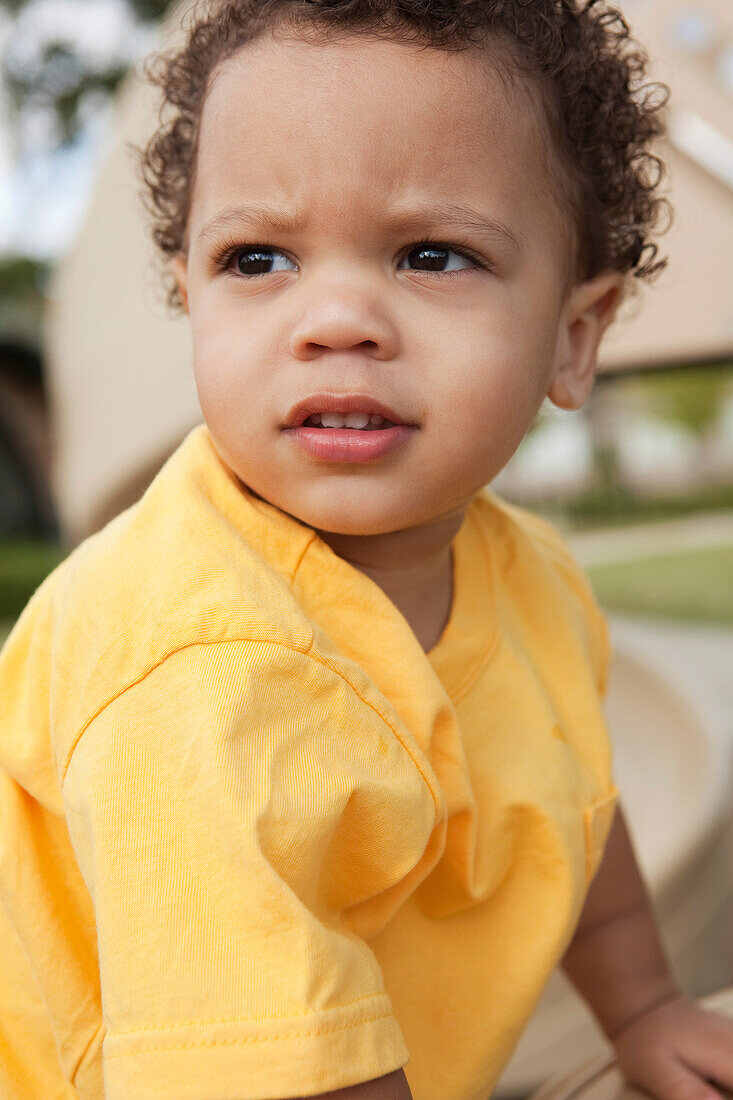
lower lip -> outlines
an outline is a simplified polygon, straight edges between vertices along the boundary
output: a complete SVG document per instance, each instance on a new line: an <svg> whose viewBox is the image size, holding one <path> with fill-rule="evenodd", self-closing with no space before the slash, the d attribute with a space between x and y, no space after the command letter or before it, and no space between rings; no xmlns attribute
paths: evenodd
<svg viewBox="0 0 733 1100"><path fill-rule="evenodd" d="M307 426L286 429L286 434L290 435L303 450L313 457L334 462L364 462L385 456L406 443L416 428L408 425L398 425L385 429L364 430L360 429L319 428Z"/></svg>

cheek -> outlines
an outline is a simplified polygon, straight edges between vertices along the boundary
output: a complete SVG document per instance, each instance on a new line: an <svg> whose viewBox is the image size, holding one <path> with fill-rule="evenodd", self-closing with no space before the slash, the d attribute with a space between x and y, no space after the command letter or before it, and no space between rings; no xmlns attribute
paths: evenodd
<svg viewBox="0 0 733 1100"><path fill-rule="evenodd" d="M237 311L206 309L205 303L201 303L199 310L191 315L192 329L194 374L203 410L206 415L205 401L215 409L252 400L254 367L260 360L251 327L246 326Z"/></svg>
<svg viewBox="0 0 733 1100"><path fill-rule="evenodd" d="M545 394L551 360L547 342L530 345L518 338L501 345L487 343L482 355L474 359L469 372L456 371L451 385L441 402L447 409L453 409L457 417L472 424L490 424L493 430L501 429L505 421L508 430L517 421L520 425L525 419L533 417Z"/></svg>
<svg viewBox="0 0 733 1100"><path fill-rule="evenodd" d="M438 418L440 422L442 447L462 464L467 458L492 476L509 460L533 422L546 392L546 350L544 346L531 348L516 341L514 345L499 347L495 345L474 362L470 373L455 372L451 383L439 400Z"/></svg>
<svg viewBox="0 0 733 1100"><path fill-rule="evenodd" d="M546 359L544 355L534 355L511 361L492 371L487 399L495 416L500 415L511 421L516 420L520 421L533 416L545 393Z"/></svg>
<svg viewBox="0 0 733 1100"><path fill-rule="evenodd" d="M227 356L227 349L219 339L208 340L203 332L194 330L193 349L193 367L195 381L203 412L206 417L224 407L232 398L236 390L238 375L235 363L230 361L231 351Z"/></svg>

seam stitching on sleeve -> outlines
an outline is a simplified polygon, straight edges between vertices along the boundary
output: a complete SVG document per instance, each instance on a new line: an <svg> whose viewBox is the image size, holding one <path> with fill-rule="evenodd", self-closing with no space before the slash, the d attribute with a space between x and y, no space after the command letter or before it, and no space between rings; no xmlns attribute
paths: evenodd
<svg viewBox="0 0 733 1100"><path fill-rule="evenodd" d="M324 1013L333 1013L371 1000L384 999L388 996L384 990L376 993L368 994L340 1004L334 1007L315 1010L311 1009L278 1015L266 1014L243 1017L233 1017L218 1019L189 1020L160 1024L147 1024L142 1026L114 1031L110 1037L115 1039L122 1036L170 1030L186 1027L217 1026L233 1024L270 1022L288 1020L311 1016L317 1012Z"/></svg>
<svg viewBox="0 0 733 1100"><path fill-rule="evenodd" d="M84 724L73 740L68 751L60 779L61 786L63 786L74 753L83 735L88 728L111 703L142 681L170 657L195 645L204 646L234 644L241 642L249 642L255 644L267 644L297 652L328 668L344 682L358 697L367 706L391 729L394 735L414 764L430 792L437 813L440 804L438 795L425 771L393 724L375 705L365 698L356 686L334 664L331 660L312 651L313 639L312 637L306 649L268 638L254 638L248 636L244 637L191 642L170 651L133 681L123 687L94 713Z"/></svg>
<svg viewBox="0 0 733 1100"><path fill-rule="evenodd" d="M396 738L415 765L432 796L436 813L439 808L440 800L429 778L420 763L415 757L408 746L400 735L397 729L392 723L373 703L366 699L356 686L326 657L310 652L308 656L329 669L347 684L363 703L367 706L391 729Z"/></svg>
<svg viewBox="0 0 733 1100"><path fill-rule="evenodd" d="M272 642L272 639L259 639L247 637L201 640L187 643L167 652L157 661L146 669L135 679L124 685L100 706L88 719L74 737L67 752L60 779L61 785L63 785L74 753L83 735L87 729L116 699L120 697L133 687L142 682L156 669L177 653L197 645L203 646L241 642L245 641L260 642ZM295 646L286 647L301 652L308 652L299 649Z"/></svg>
<svg viewBox="0 0 733 1100"><path fill-rule="evenodd" d="M132 1051L105 1053L105 1059L133 1057L141 1054L159 1052L222 1046L238 1045L254 1042L268 1042L278 1040L291 1040L295 1038L324 1035L355 1028L382 1019L395 1017L392 1011L375 1015L347 1024L339 1025L335 1027L295 1032L279 1035L257 1036L244 1036L231 1039L209 1039L195 1040L187 1043L174 1045L145 1047ZM108 1039L113 1039L115 1035L109 1035Z"/></svg>

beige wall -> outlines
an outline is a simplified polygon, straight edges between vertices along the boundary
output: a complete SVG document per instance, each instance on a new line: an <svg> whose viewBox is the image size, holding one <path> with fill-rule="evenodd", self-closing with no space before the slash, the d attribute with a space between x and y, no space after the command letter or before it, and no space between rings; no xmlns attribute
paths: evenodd
<svg viewBox="0 0 733 1100"><path fill-rule="evenodd" d="M665 188L676 212L671 229L659 238L660 250L669 257L668 267L650 287L641 287L638 300L620 313L617 324L609 331L599 363L606 369L733 357L733 78L727 90L719 71L727 50L733 51L733 5L730 0L628 0L622 7L633 31L647 48L650 58L650 79L664 81L672 90L669 107L669 137L654 150L669 167ZM693 14L709 23L712 33L710 44L697 52L685 48L676 31L681 20Z"/></svg>

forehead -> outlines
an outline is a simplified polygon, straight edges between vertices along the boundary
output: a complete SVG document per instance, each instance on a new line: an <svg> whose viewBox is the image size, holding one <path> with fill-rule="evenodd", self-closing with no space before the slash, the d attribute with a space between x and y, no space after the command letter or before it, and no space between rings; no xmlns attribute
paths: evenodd
<svg viewBox="0 0 733 1100"><path fill-rule="evenodd" d="M200 129L191 219L201 225L231 204L256 202L295 207L346 231L350 217L383 210L392 203L399 206L414 194L439 200L462 200L515 227L516 234L557 231L557 210L548 181L546 140L538 94L526 80L510 75L497 53L470 48L455 52L355 35L336 41L310 43L297 38L267 36L247 46L218 67L205 100Z"/></svg>

